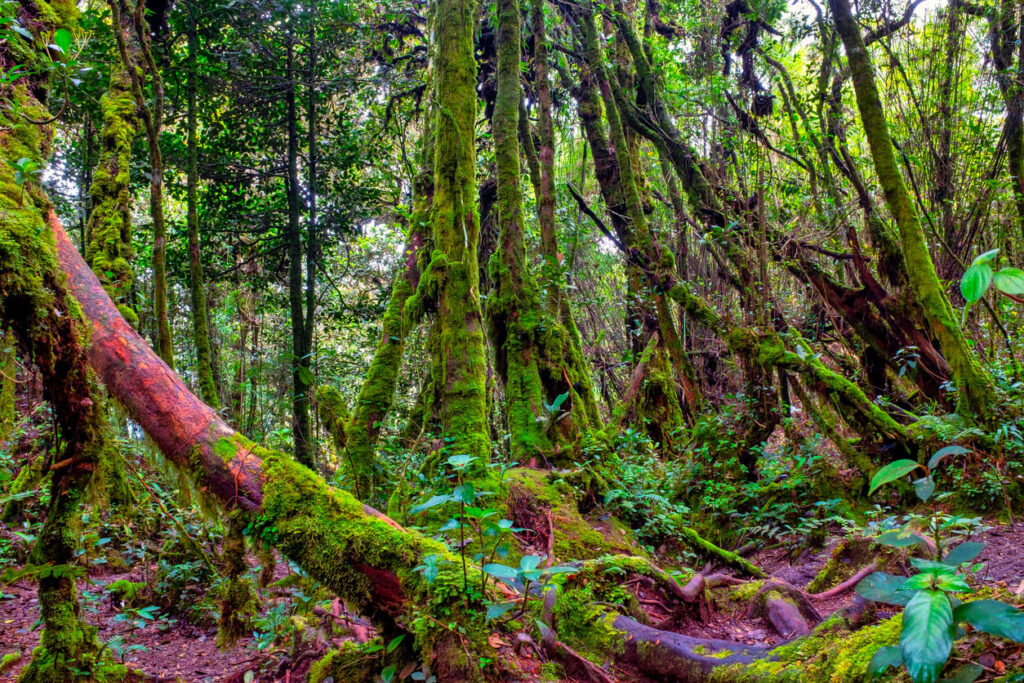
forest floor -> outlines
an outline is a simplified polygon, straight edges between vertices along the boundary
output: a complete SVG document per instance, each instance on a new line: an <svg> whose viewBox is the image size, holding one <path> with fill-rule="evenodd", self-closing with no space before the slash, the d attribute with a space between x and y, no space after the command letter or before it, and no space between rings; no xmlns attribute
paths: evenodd
<svg viewBox="0 0 1024 683"><path fill-rule="evenodd" d="M304 681L311 663L345 639L364 639L371 634L365 629L349 628L346 636L334 636L338 629L317 628L315 637L257 649L258 634L249 635L225 652L216 648L216 625L192 626L183 620L160 617L145 621L140 628L133 619L126 619L123 605L102 587L121 579L142 582L145 578L141 565L124 572L114 573L93 569L89 581L78 582L87 621L97 627L102 641L120 637L123 649L139 645L124 652L124 661L142 675L141 680L160 682L244 682L250 670L254 681ZM39 640L37 597L34 582L26 580L0 587L0 654L22 653L21 659L0 673L0 681L14 681ZM1024 523L1014 527L990 521L991 528L973 537L988 544L979 559L985 565L977 576L982 585L999 586L1024 598ZM783 641L760 617L753 619L697 608L672 622L672 630L703 638L718 638L754 645L774 646ZM794 553L786 548L762 549L748 556L774 578L803 589L821 571L842 539L833 536L821 550ZM664 623L671 615L669 609L654 596L645 596L642 586L633 586L652 623ZM273 604L284 604L287 614L295 610L294 595L271 588L264 591L263 610L269 610ZM850 605L855 595L850 591L816 605L823 618ZM338 620L339 607L336 603L307 616L309 625ZM994 675L1005 666L1020 665L1019 654L1012 661L980 660ZM620 681L641 680L635 672L612 671ZM278 562L275 579L285 578L290 571L286 562Z"/></svg>

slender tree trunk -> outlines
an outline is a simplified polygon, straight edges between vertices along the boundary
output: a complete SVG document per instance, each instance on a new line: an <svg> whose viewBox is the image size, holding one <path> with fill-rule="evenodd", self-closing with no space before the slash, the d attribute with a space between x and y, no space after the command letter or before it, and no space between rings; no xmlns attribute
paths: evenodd
<svg viewBox="0 0 1024 683"><path fill-rule="evenodd" d="M154 240L152 261L154 282L155 345L160 355L170 367L174 368L174 351L168 315L166 261L166 225L163 210L163 164L159 138L162 128L164 100L163 81L152 54L148 24L144 17L145 2L138 0L131 14L124 14L122 4L126 0L109 0L114 25L122 28L115 31L122 63L130 78L138 112L145 128L150 156L150 212L153 225ZM144 91L145 80L148 75L153 94L152 107L146 103Z"/></svg>
<svg viewBox="0 0 1024 683"><path fill-rule="evenodd" d="M202 398L207 404L216 409L220 407L219 394L214 376L209 321L199 235L198 204L198 180L197 101L198 75L197 55L198 45L196 16L190 16L187 32L188 65L187 100L187 134L188 156L187 179L187 222L189 254L190 289L194 340L197 356L197 375ZM190 5L187 11L191 14L197 9Z"/></svg>
<svg viewBox="0 0 1024 683"><path fill-rule="evenodd" d="M308 350L306 346L306 331L302 269L303 263L302 238L300 224L301 202L299 184L298 161L299 150L296 96L297 82L295 72L295 43L289 33L286 46L287 162L287 181L288 225L287 238L289 266L289 295L292 335L291 359L293 383L292 408L292 425L295 459L309 467L314 466L311 448L311 434L309 408L309 394L310 390Z"/></svg>
<svg viewBox="0 0 1024 683"><path fill-rule="evenodd" d="M989 416L994 387L991 379L975 357L954 315L949 299L936 273L920 221L898 167L878 90L874 79L872 62L857 24L853 18L848 0L829 0L837 29L845 46L858 106L874 164L889 209L896 223L914 297L951 368L959 393L959 409L982 419Z"/></svg>

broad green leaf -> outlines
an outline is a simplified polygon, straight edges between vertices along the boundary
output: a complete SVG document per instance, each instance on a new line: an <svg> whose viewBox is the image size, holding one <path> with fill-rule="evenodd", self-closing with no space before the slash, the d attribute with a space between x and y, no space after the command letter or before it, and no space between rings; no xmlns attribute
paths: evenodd
<svg viewBox="0 0 1024 683"><path fill-rule="evenodd" d="M380 675L384 683L391 683L394 679L396 671L396 667L393 665L389 665L383 669Z"/></svg>
<svg viewBox="0 0 1024 683"><path fill-rule="evenodd" d="M296 372L301 382L309 387L315 384L315 377L311 370L304 366L297 366Z"/></svg>
<svg viewBox="0 0 1024 683"><path fill-rule="evenodd" d="M921 558L910 558L910 564L920 571L931 571L942 574L951 574L955 572L955 568L944 562L938 562Z"/></svg>
<svg viewBox="0 0 1024 683"><path fill-rule="evenodd" d="M877 602L898 605L905 605L909 602L911 595L905 592L900 592L899 588L907 581L906 577L901 577L883 572L875 572L866 577L857 584L855 591L864 598Z"/></svg>
<svg viewBox="0 0 1024 683"><path fill-rule="evenodd" d="M883 467L876 473L872 479L869 494L873 493L878 487L901 478L905 476L916 469L921 466L917 462L906 459L902 459L891 463Z"/></svg>
<svg viewBox="0 0 1024 683"><path fill-rule="evenodd" d="M1024 612L1006 603L995 600L979 600L965 603L957 607L953 614L957 623L966 622L978 630L997 636L1003 637L1024 644Z"/></svg>
<svg viewBox="0 0 1024 683"><path fill-rule="evenodd" d="M455 455L451 456L447 459L447 463L456 469L463 469L476 459L473 456L466 454L461 455Z"/></svg>
<svg viewBox="0 0 1024 683"><path fill-rule="evenodd" d="M951 565L959 565L974 560L984 549L986 544L981 542L964 542L949 551L943 559L944 562Z"/></svg>
<svg viewBox="0 0 1024 683"><path fill-rule="evenodd" d="M487 621L501 616L514 607L518 603L514 602L496 603L487 604L486 617Z"/></svg>
<svg viewBox="0 0 1024 683"><path fill-rule="evenodd" d="M969 454L970 450L961 446L952 445L954 446L947 446L935 452L928 461L928 469L932 470L946 457L954 455Z"/></svg>
<svg viewBox="0 0 1024 683"><path fill-rule="evenodd" d="M475 502L476 496L475 486L470 481L457 486L453 493L455 500L468 504Z"/></svg>
<svg viewBox="0 0 1024 683"><path fill-rule="evenodd" d="M993 273L991 267L984 263L970 266L963 274L960 285L962 294L965 300L971 304L980 300L991 284L993 279Z"/></svg>
<svg viewBox="0 0 1024 683"><path fill-rule="evenodd" d="M934 480L931 476L927 476L914 481L915 492L919 499L926 502L934 492L936 485Z"/></svg>
<svg viewBox="0 0 1024 683"><path fill-rule="evenodd" d="M866 669L866 674L869 680L873 680L890 667L899 667L903 662L900 650L897 646L884 646L875 652Z"/></svg>
<svg viewBox="0 0 1024 683"><path fill-rule="evenodd" d="M999 252L1000 250L997 248L985 252L974 259L971 266L985 264L993 260Z"/></svg>
<svg viewBox="0 0 1024 683"><path fill-rule="evenodd" d="M521 569L525 571L530 571L536 569L544 558L544 556L526 555L521 558L520 565Z"/></svg>
<svg viewBox="0 0 1024 683"><path fill-rule="evenodd" d="M994 274L994 285L1001 291L1008 294L1019 295L1024 294L1024 270L1009 267L1002 269Z"/></svg>
<svg viewBox="0 0 1024 683"><path fill-rule="evenodd" d="M926 539L917 533L911 532L904 532L900 530L890 530L877 537L876 541L882 544L899 548L908 547L914 545L928 545Z"/></svg>
<svg viewBox="0 0 1024 683"><path fill-rule="evenodd" d="M54 37L54 42L60 49L63 54L68 54L72 43L72 35L70 31L64 28L56 30Z"/></svg>
<svg viewBox="0 0 1024 683"><path fill-rule="evenodd" d="M933 588L940 576L933 572L923 572L907 579L899 589L901 591L915 591Z"/></svg>
<svg viewBox="0 0 1024 683"><path fill-rule="evenodd" d="M943 592L934 590L922 590L915 594L906 607L903 614L902 632L900 638L900 650L906 667L914 683L934 683L944 667L952 649L953 621L952 608L948 598Z"/></svg>
<svg viewBox="0 0 1024 683"><path fill-rule="evenodd" d="M569 396L569 392L566 392L556 397L549 407L551 408L550 412L556 412L562 405Z"/></svg>
<svg viewBox="0 0 1024 683"><path fill-rule="evenodd" d="M431 497L428 501L419 505L415 506L410 510L410 514L417 514L452 500L452 497L446 494L440 494Z"/></svg>
<svg viewBox="0 0 1024 683"><path fill-rule="evenodd" d="M518 576L518 571L512 567L498 563L491 563L483 566L482 570L486 573L497 578L504 580L515 580Z"/></svg>
<svg viewBox="0 0 1024 683"><path fill-rule="evenodd" d="M957 574L946 574L939 577L937 581L936 586L939 590L958 593L971 592L972 590L963 577Z"/></svg>

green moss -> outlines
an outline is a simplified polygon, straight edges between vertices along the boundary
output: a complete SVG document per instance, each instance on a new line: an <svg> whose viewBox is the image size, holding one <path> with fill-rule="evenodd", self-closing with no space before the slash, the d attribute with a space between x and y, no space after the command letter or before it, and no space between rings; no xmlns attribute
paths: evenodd
<svg viewBox="0 0 1024 683"><path fill-rule="evenodd" d="M346 681L370 681L379 675L384 666L380 648L382 644L381 639L375 639L364 644L359 644L353 641L345 641L335 650L331 651L313 665L309 672L308 683L322 683L330 678L337 682ZM368 652L371 648L379 648L374 651Z"/></svg>
<svg viewBox="0 0 1024 683"><path fill-rule="evenodd" d="M116 596L125 604L132 607L139 606L142 600L145 600L145 593L148 587L145 582L134 582L125 579L121 579L112 582L105 587L106 592Z"/></svg>
<svg viewBox="0 0 1024 683"><path fill-rule="evenodd" d="M523 497L536 502L540 507L550 510L555 533L552 552L559 561L575 560L596 558L608 554L647 555L645 551L635 542L632 532L616 520L592 522L580 514L577 503L578 490L565 481L546 471L522 468L507 471L504 477L504 491L501 498L511 503Z"/></svg>
<svg viewBox="0 0 1024 683"><path fill-rule="evenodd" d="M39 456L24 465L5 493L8 497L29 491L37 487L46 475L45 468L45 460L44 456ZM22 515L25 500L9 500L4 507L0 521L7 523L17 520Z"/></svg>
<svg viewBox="0 0 1024 683"><path fill-rule="evenodd" d="M876 546L869 538L846 539L834 549L827 563L812 580L806 588L806 592L814 594L825 591L841 583L852 576L859 570L875 559Z"/></svg>
<svg viewBox="0 0 1024 683"><path fill-rule="evenodd" d="M769 681L801 683L844 683L863 679L869 661L880 647L896 644L901 630L901 616L895 616L878 624L850 631L845 620L837 616L824 621L810 635L772 650L767 658L748 665L734 665L715 669L711 677L712 681L734 683ZM887 679L891 681L908 680L902 671Z"/></svg>
<svg viewBox="0 0 1024 683"><path fill-rule="evenodd" d="M21 660L23 655L19 652L12 652L4 655L0 660L0 673L11 667Z"/></svg>
<svg viewBox="0 0 1024 683"><path fill-rule="evenodd" d="M133 325L137 325L138 319L129 302L133 276L131 261L134 255L131 243L131 199L130 172L133 141L138 130L135 101L131 91L130 79L124 69L115 64L111 71L108 91L101 97L100 104L103 117L103 126L100 136L100 156L89 191L93 206L87 227L88 243L85 253L87 261L114 301Z"/></svg>

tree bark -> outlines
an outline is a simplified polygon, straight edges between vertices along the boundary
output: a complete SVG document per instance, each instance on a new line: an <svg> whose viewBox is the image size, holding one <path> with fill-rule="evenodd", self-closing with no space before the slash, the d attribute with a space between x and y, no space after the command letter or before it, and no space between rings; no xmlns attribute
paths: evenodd
<svg viewBox="0 0 1024 683"><path fill-rule="evenodd" d="M190 14L196 9L189 5L187 37L187 137L188 155L187 178L187 223L189 256L190 290L194 341L196 348L196 369L201 395L204 401L216 410L220 407L220 399L214 376L207 304L199 235L198 204L198 181L197 100L198 78L197 52L198 48L197 19Z"/></svg>
<svg viewBox="0 0 1024 683"><path fill-rule="evenodd" d="M286 46L287 164L287 194L288 216L287 246L289 265L289 296L292 338L291 359L293 384L292 407L292 427L295 460L309 467L314 467L313 461L309 407L309 359L306 344L306 330L302 268L303 264L302 238L300 224L301 202L299 183L298 163L297 82L295 74L295 46L293 38L289 33Z"/></svg>

